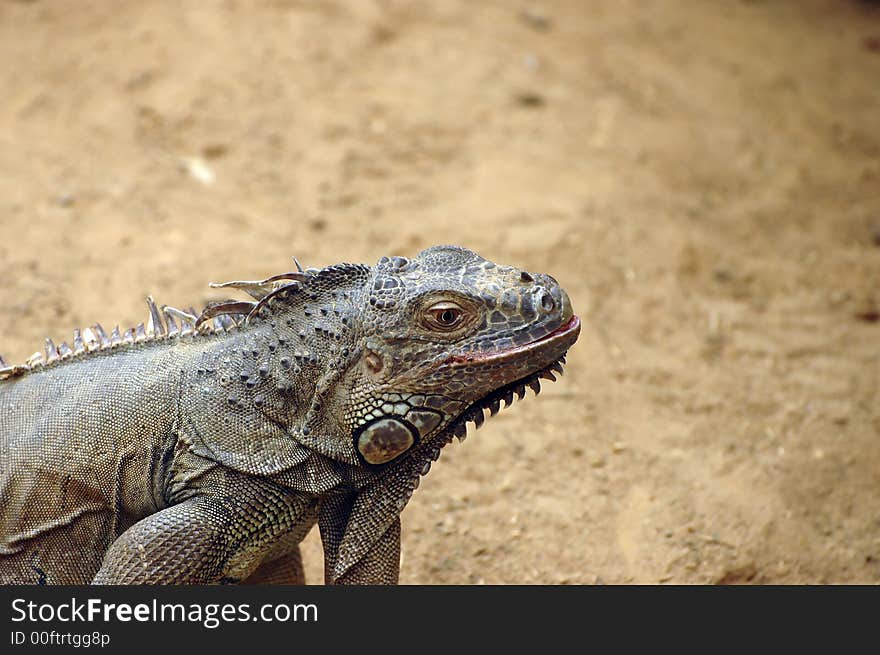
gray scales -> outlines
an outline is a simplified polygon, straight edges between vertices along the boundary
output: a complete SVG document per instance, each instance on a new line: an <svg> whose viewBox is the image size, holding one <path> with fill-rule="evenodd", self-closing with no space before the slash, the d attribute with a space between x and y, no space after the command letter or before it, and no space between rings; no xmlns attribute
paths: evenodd
<svg viewBox="0 0 880 655"><path fill-rule="evenodd" d="M400 513L445 444L466 436L469 421L477 426L530 387L538 393L541 378L553 379L581 328L566 294L552 277L494 264L463 248L438 245L412 258L382 258L375 267L347 264L290 272L259 281L213 285L245 291L253 300L216 302L200 312L158 306L149 298L149 322L120 334L118 327L108 334L98 325L74 333L72 345L51 342L21 365L0 364L0 583L107 584L303 583L304 579L298 543L318 523L328 583L396 584L399 575Z"/></svg>

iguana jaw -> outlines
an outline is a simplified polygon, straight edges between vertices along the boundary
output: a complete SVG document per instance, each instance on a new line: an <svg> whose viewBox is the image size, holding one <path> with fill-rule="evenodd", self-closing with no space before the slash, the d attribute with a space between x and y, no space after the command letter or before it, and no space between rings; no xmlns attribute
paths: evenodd
<svg viewBox="0 0 880 655"><path fill-rule="evenodd" d="M467 390L473 393L480 389L482 397L495 396L497 391L521 387L542 375L552 380L550 368L559 365L559 361L578 338L581 327L580 319L569 310L561 318L561 324L546 335L523 345L511 346L490 351L479 351L453 354L444 360L438 368L447 370L448 374L459 379L469 378ZM478 397L469 402L485 407Z"/></svg>
<svg viewBox="0 0 880 655"><path fill-rule="evenodd" d="M440 431L439 445L449 442L454 436L462 440L467 436L467 424L472 421L477 429L484 423L486 409L493 416L498 412L503 401L505 407L512 405L514 395L523 400L527 386L537 395L540 391L540 379L556 381L555 373L561 374L567 351L578 338L581 326L580 318L572 314L565 323L547 335L528 344L493 353L458 355L460 363L481 365L487 364L494 369L497 364L501 371L507 370L511 361L520 363L519 369L524 372L522 376L505 384L503 380L499 380L499 386L468 406L457 418ZM440 454L438 449L433 458Z"/></svg>

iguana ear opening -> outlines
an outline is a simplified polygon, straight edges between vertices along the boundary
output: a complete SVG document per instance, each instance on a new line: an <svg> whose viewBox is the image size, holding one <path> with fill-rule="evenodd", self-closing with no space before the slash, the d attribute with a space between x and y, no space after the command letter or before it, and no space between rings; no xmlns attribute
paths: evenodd
<svg viewBox="0 0 880 655"><path fill-rule="evenodd" d="M363 360L370 373L378 375L384 368L384 363L381 356L377 353L368 349L363 356Z"/></svg>

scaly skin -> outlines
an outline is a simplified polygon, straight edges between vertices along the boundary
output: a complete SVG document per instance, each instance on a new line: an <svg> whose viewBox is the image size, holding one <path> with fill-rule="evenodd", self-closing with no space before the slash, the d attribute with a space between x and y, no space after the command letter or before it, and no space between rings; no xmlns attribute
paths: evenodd
<svg viewBox="0 0 880 655"><path fill-rule="evenodd" d="M538 377L550 378L581 329L565 293L552 278L494 264L463 248L439 245L412 258L384 258L374 267L346 264L286 274L258 282L227 283L254 296L255 302L226 302L207 308L200 316L167 308L162 315L150 300L151 318L147 328L109 337L98 327L76 334L73 349L47 342L47 352L16 368L0 363L0 583L107 584L302 583L303 576L298 544L316 522L320 526L327 583L396 583L399 570L400 514L418 482L453 436L465 437L467 421L480 424L527 385L538 391Z"/></svg>

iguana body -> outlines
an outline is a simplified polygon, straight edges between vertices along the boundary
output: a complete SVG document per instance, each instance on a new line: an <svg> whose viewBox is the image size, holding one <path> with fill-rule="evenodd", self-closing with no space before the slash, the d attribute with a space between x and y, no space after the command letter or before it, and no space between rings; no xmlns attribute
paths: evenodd
<svg viewBox="0 0 880 655"><path fill-rule="evenodd" d="M281 275L261 282L227 284L250 293L256 302L228 302L209 307L200 315L151 305L148 327L107 336L99 326L75 335L73 348L47 341L46 353L19 367L0 366L0 583L142 583L303 582L298 543L318 522L325 555L325 578L331 583L395 583L398 578L400 514L417 483L453 436L465 436L467 420L482 424L484 407L493 413L541 376L549 377L580 331L566 295L552 278L496 265L465 249L445 245L425 250L414 259L384 258L374 267L346 264Z"/></svg>

